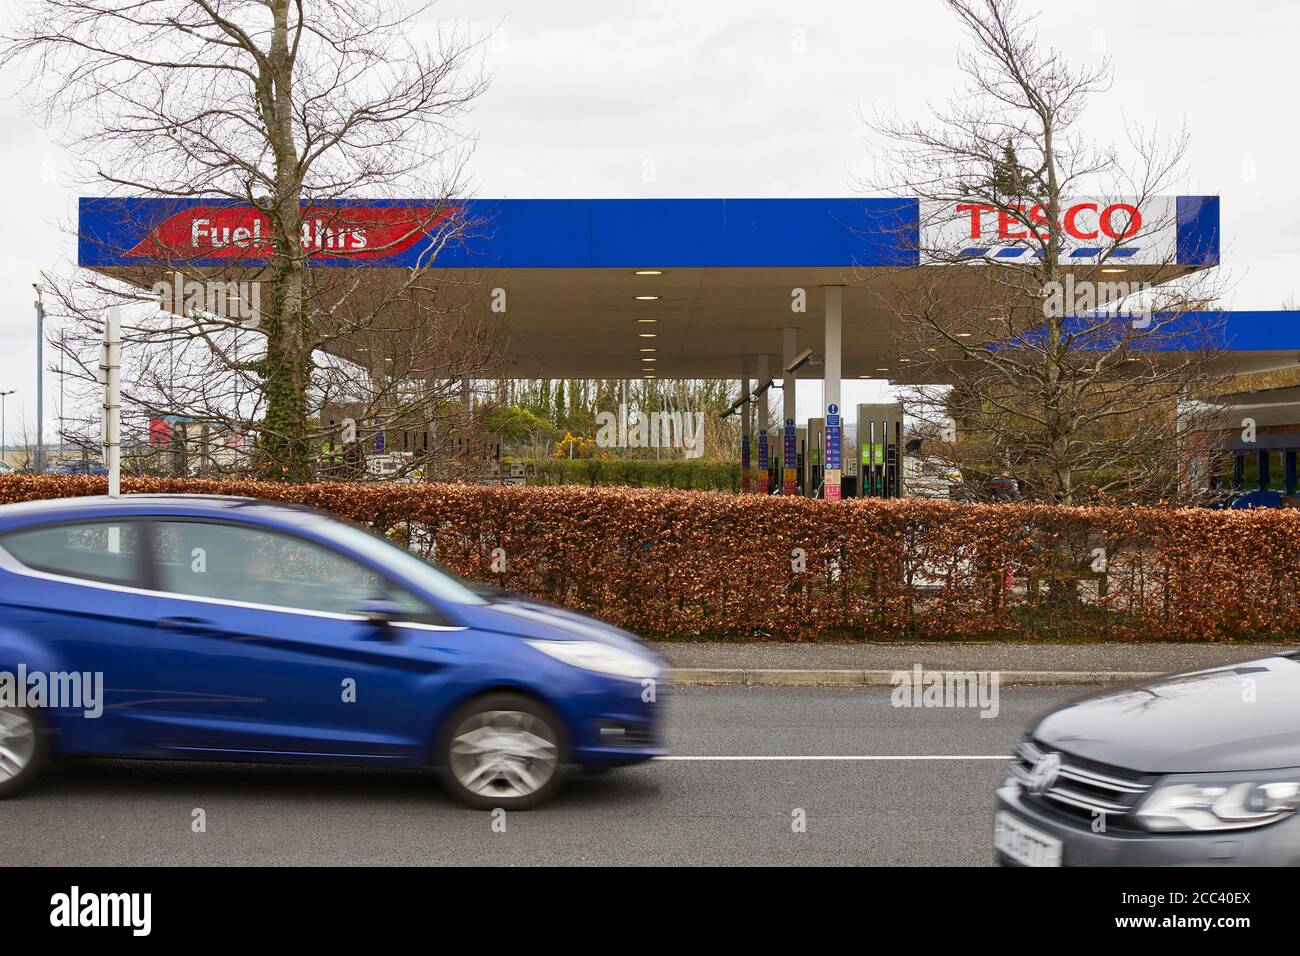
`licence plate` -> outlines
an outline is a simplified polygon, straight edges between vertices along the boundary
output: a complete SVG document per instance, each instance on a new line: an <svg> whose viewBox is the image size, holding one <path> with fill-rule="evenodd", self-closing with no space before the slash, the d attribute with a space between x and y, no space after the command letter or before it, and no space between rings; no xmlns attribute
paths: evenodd
<svg viewBox="0 0 1300 956"><path fill-rule="evenodd" d="M1062 841L1026 824L1006 811L999 811L995 816L994 839L995 848L1021 865L1039 867L1058 867L1062 865Z"/></svg>

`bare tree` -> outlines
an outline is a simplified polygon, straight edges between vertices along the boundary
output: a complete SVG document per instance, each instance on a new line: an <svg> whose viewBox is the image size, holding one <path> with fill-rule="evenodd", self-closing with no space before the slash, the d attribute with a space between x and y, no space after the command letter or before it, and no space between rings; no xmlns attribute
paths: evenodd
<svg viewBox="0 0 1300 956"><path fill-rule="evenodd" d="M318 410L333 401L360 401L374 421L411 420L457 405L460 382L494 374L502 330L471 291L478 285L431 270L440 252L472 226L453 199L466 194L465 164L471 142L457 122L485 85L476 61L479 41L422 22L424 11L374 0L41 0L18 33L6 37L0 62L32 64L31 98L82 161L81 179L107 195L211 201L197 214L164 216L135 251L142 265L69 281L48 277L74 330L67 336L84 382L90 384L104 307L130 304L124 353L135 358L123 399L134 404L136 425L163 414L201 421L247 449L258 472L268 477L299 481L310 476L328 432L319 425ZM369 258L415 249L409 268L385 270L382 281L354 266ZM427 200L400 208L364 202L400 191ZM157 281L178 291L159 312Z"/></svg>
<svg viewBox="0 0 1300 956"><path fill-rule="evenodd" d="M1217 298L1210 276L1178 263L1173 241L1177 211L1168 193L1178 184L1187 144L1185 131L1170 138L1129 126L1125 156L1083 127L1084 108L1109 86L1110 62L1074 68L1041 42L1014 0L946 0L972 40L958 56L967 87L927 122L876 119L871 125L889 145L870 184L921 198L920 266L879 280L882 302L899 316L899 380L915 386L904 396L908 412L921 420L927 448L960 466L976 496L1010 494L1064 504L1103 500L1167 500L1191 494L1184 467L1206 451L1197 444L1208 408L1182 399L1208 392L1221 367L1221 322L1201 315Z"/></svg>

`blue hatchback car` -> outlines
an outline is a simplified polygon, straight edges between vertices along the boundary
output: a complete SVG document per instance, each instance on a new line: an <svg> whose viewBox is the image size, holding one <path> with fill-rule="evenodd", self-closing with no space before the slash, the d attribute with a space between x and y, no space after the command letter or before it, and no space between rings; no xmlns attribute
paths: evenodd
<svg viewBox="0 0 1300 956"><path fill-rule="evenodd" d="M477 808L526 808L554 795L571 766L597 770L642 761L662 753L658 730L664 663L636 637L586 616L510 595L492 596L464 583L378 536L308 508L243 498L195 496L64 499L0 506L0 797L30 784L48 759L65 755L436 767L454 797Z"/></svg>

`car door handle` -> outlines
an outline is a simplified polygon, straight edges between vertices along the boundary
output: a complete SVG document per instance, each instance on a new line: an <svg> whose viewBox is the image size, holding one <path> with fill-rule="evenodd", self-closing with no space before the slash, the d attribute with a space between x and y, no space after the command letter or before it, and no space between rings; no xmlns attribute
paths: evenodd
<svg viewBox="0 0 1300 956"><path fill-rule="evenodd" d="M221 629L212 622L205 619L188 616L170 616L157 619L154 623L156 627L167 629L189 634L214 636L223 633Z"/></svg>

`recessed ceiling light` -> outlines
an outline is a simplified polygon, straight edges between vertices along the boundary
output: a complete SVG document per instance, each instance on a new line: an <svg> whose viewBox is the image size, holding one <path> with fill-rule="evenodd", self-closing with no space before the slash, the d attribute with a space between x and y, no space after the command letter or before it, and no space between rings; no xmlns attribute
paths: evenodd
<svg viewBox="0 0 1300 956"><path fill-rule="evenodd" d="M650 353L655 352L658 350L653 347L640 348L639 351L645 353Z"/></svg>
<svg viewBox="0 0 1300 956"><path fill-rule="evenodd" d="M966 332L955 333L957 337L971 337L972 333Z"/></svg>
<svg viewBox="0 0 1300 956"><path fill-rule="evenodd" d="M657 333L638 333L638 337L645 338L653 338L657 337Z"/></svg>
<svg viewBox="0 0 1300 956"><path fill-rule="evenodd" d="M633 298L640 301L651 301L656 300L660 297L656 295L638 295Z"/></svg>
<svg viewBox="0 0 1300 956"><path fill-rule="evenodd" d="M867 374L860 374L858 377L861 379L867 379L871 377Z"/></svg>
<svg viewBox="0 0 1300 956"><path fill-rule="evenodd" d="M938 350L937 349L932 347L928 348L924 351L930 352L934 352Z"/></svg>
<svg viewBox="0 0 1300 956"><path fill-rule="evenodd" d="M1114 274L1123 273L1128 270L1124 268L1120 268L1110 267L1108 268L1102 268L1100 271L1107 274Z"/></svg>
<svg viewBox="0 0 1300 956"><path fill-rule="evenodd" d="M644 270L636 270L635 274L641 276L658 276L664 273L660 270L646 269Z"/></svg>
<svg viewBox="0 0 1300 956"><path fill-rule="evenodd" d="M904 357L899 359L902 362L910 362L913 360L912 359Z"/></svg>
<svg viewBox="0 0 1300 956"><path fill-rule="evenodd" d="M876 371L881 372L887 372L891 369L887 368L877 368Z"/></svg>
<svg viewBox="0 0 1300 956"><path fill-rule="evenodd" d="M656 358L652 357L642 357L641 360L644 363L652 363L656 361Z"/></svg>
<svg viewBox="0 0 1300 956"><path fill-rule="evenodd" d="M651 318L642 318L637 320L638 324L656 324L658 320Z"/></svg>

